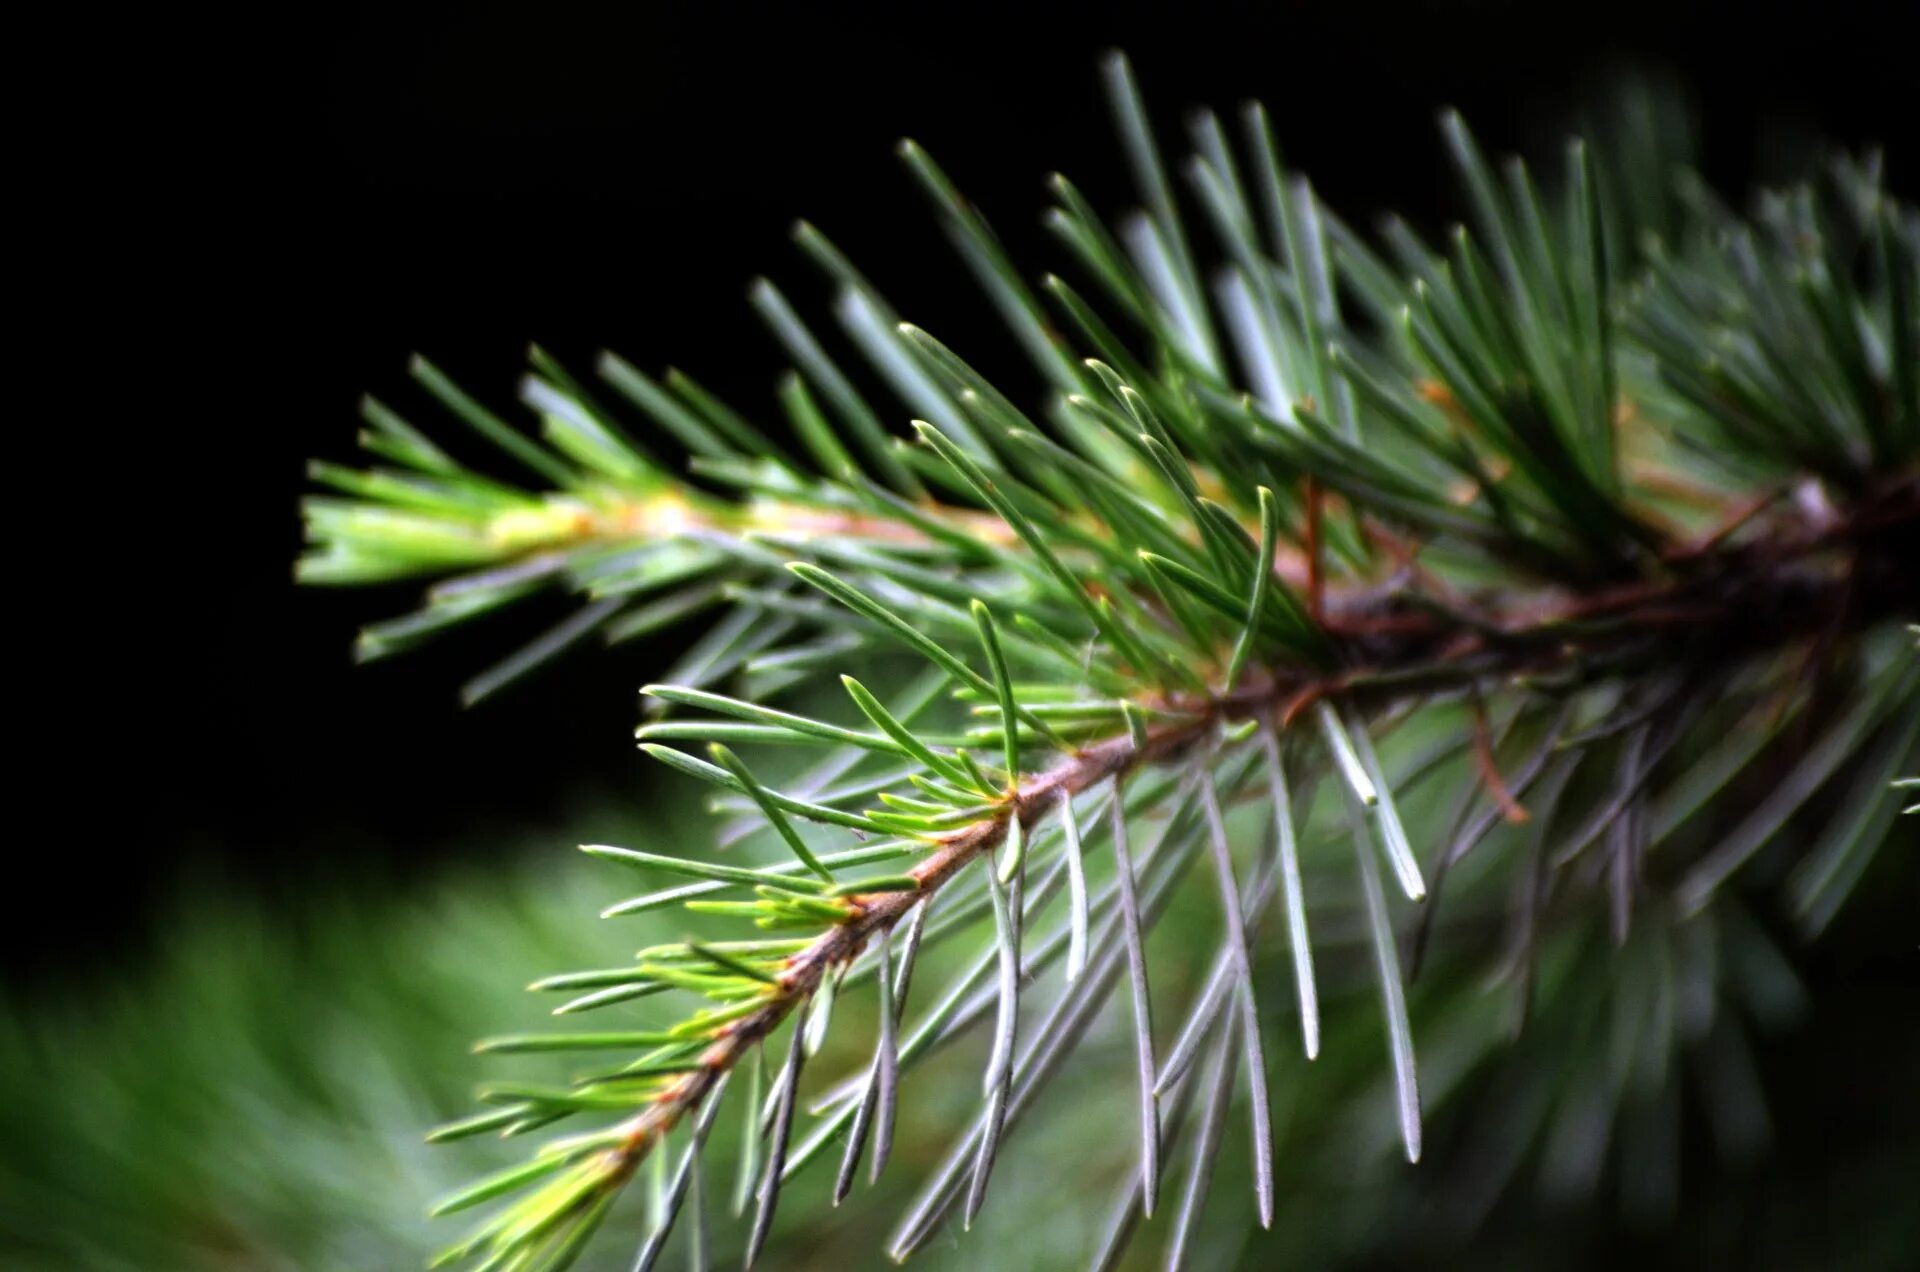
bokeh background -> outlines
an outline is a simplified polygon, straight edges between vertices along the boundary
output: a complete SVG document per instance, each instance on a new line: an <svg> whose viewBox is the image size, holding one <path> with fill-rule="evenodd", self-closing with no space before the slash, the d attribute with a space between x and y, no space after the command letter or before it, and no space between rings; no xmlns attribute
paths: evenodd
<svg viewBox="0 0 1920 1272"><path fill-rule="evenodd" d="M409 595L297 591L290 582L304 460L348 455L361 391L415 407L403 362L418 348L475 392L507 405L527 340L581 365L604 345L645 366L679 365L741 407L766 406L781 359L743 303L748 279L767 271L807 296L814 277L784 236L796 214L820 223L901 306L1016 388L1024 374L889 151L907 133L937 155L1029 267L1057 259L1036 221L1045 173L1061 168L1106 208L1129 197L1097 84L1098 52L1125 47L1166 125L1191 105L1267 101L1289 160L1357 221L1391 208L1432 229L1461 210L1433 125L1439 105L1459 106L1492 149L1544 154L1628 72L1677 87L1698 119L1703 171L1724 191L1797 174L1820 143L1887 144L1893 186L1912 198L1920 159L1909 5L1650 4L780 5L640 2L335 6L108 18L41 47L56 73L24 119L30 218L32 344L20 387L37 406L21 472L57 486L54 500L20 513L33 592L18 616L25 796L0 929L0 1265L36 1268L377 1268L413 1266L441 1231L418 1219L425 1200L495 1154L424 1148L419 1128L455 1110L479 1071L466 1040L532 1019L517 987L540 972L622 959L650 936L591 918L623 885L575 862L572 843L700 836L699 809L631 750L637 690L674 642L574 658L482 709L458 709L456 684L554 615L519 614L393 663L355 669L347 656L355 623L405 609ZM1778 1136L1773 1155L1743 1172L1691 1171L1672 1227L1510 1199L1448 1261L1480 1265L1740 1262L1776 1266L1901 1266L1920 1246L1899 1182L1914 1178L1919 1005L1910 896L1877 897L1806 959L1811 1014L1760 1054ZM1367 1174L1320 1187L1290 1234L1245 1247L1246 1260L1415 1267L1438 1257L1413 1184ZM873 1263L822 1208L790 1200L777 1253L791 1266ZM1035 1267L1093 1220L1062 1214ZM1065 1110L1067 1132L1097 1135L1099 1109ZM1051 1164L1041 1152L1019 1168L1041 1189Z"/></svg>

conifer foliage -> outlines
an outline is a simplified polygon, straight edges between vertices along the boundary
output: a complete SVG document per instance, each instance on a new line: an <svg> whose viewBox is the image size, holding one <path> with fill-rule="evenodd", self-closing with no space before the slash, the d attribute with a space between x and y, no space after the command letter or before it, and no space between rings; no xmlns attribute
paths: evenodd
<svg viewBox="0 0 1920 1272"><path fill-rule="evenodd" d="M1638 1090L1675 1092L1682 1053L1743 1054L1746 1020L1793 996L1789 966L1749 909L1788 915L1809 938L1831 923L1895 829L1920 730L1920 661L1906 632L1920 588L1920 218L1885 192L1877 157L1733 212L1691 176L1666 132L1601 152L1575 140L1549 172L1489 161L1457 115L1441 121L1472 215L1437 245L1396 220L1363 235L1284 165L1266 114L1197 115L1184 161L1163 153L1123 59L1105 68L1142 208L1110 222L1062 175L1050 182L1061 274L1029 275L929 154L907 141L899 153L1047 392L1018 402L892 305L818 228L794 233L831 288L830 330L763 279L751 302L793 359L766 429L673 370L657 377L610 353L581 378L536 347L519 395L539 427L515 425L416 359L414 378L502 462L484 473L375 400L364 404L369 469L315 463L300 578L321 584L433 579L421 609L365 629L358 652L380 658L543 591L579 597L571 618L466 685L475 701L584 641L624 642L681 621L705 627L647 695L641 749L713 792L714 843L585 847L643 887L608 917L679 907L708 938L645 949L628 965L548 976L559 1028L484 1040L482 1052L578 1052L574 1082L483 1086L482 1112L433 1136L540 1136L527 1159L444 1200L441 1212L492 1208L446 1261L483 1269L557 1268L573 1261L648 1159L663 1159L637 1267L652 1267L676 1234L698 1266L718 1238L707 1211L741 1211L747 1263L762 1250L789 1179L829 1172L836 1201L887 1166L920 1061L961 1044L983 1051L978 1106L884 1241L896 1259L991 1203L994 1163L1091 1031L1128 1030L1125 1118L1134 1153L1096 1267L1145 1234L1177 1264L1191 1245L1223 1140L1244 1138L1259 1221L1274 1215L1272 1049L1318 1054L1347 981L1371 983L1399 1150L1421 1157L1423 1110L1449 1093L1423 1086L1408 984L1417 986L1456 1048L1448 1073L1531 1064L1555 1089L1514 1081L1516 1145L1577 1176L1602 1152L1551 1109L1609 1122ZM1147 937L1181 891L1212 896L1217 943L1199 990L1176 1004L1159 988ZM853 1073L814 1073L840 999L871 996L869 1059ZM738 1181L702 1180L701 1154L724 1111L744 1164ZM938 944L958 950L937 978L916 969ZM1512 1010L1480 1010L1491 970Z"/></svg>

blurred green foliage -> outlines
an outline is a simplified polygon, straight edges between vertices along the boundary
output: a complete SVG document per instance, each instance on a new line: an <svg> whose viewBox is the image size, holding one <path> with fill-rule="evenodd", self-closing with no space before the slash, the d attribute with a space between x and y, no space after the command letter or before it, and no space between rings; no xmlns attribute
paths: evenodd
<svg viewBox="0 0 1920 1272"><path fill-rule="evenodd" d="M503 1057L483 1063L468 1055L474 1033L537 1027L551 1002L514 988L553 969L619 964L639 945L686 936L687 918L667 912L599 922L625 880L548 844L507 869L449 870L401 893L367 881L329 884L292 909L202 886L174 907L159 947L95 983L12 991L0 1039L0 1266L29 1269L346 1270L419 1268L447 1234L424 1214L435 1196L520 1158L519 1147L487 1138L428 1146L423 1129L464 1110L475 1078L503 1076ZM1193 1266L1418 1266L1438 1257L1467 1266L1611 1266L1627 1255L1667 1267L1743 1254L1748 1266L1902 1268L1920 1246L1920 1224L1899 1199L1920 1166L1913 1101L1900 1095L1920 1059L1920 1036L1898 981L1814 995L1811 1020L1784 964L1772 969L1771 1030L1760 1031L1743 1093L1729 1087L1720 1037L1684 1053L1720 1107L1628 1100L1600 1162L1538 1144L1515 1117L1527 1092L1567 1090L1582 1049L1557 1026L1583 998L1598 1006L1665 942L1687 942L1688 925L1642 924L1648 942L1618 955L1606 939L1562 943L1543 971L1542 995L1556 1007L1512 1048L1485 1049L1510 998L1454 964L1425 970L1411 992L1429 1089L1429 1156L1419 1168L1400 1162L1379 1013L1371 1007L1363 925L1331 888L1345 844L1308 844L1309 890L1324 899L1329 1033L1326 1055L1310 1066L1271 1023L1279 1211L1270 1234L1254 1228L1245 1128L1228 1125ZM1117 1187L1133 1167L1127 1090L1131 1042L1123 1004L1111 1004L1062 1083L1003 1153L1001 1181L967 1241L941 1236L915 1257L918 1267L1046 1268L1077 1266L1100 1241ZM766 1256L771 1267L889 1267L872 1234L893 1221L974 1107L987 1030L979 1028L914 1072L901 1113L900 1168L833 1210L829 1169L796 1178ZM1175 1008L1205 980L1212 917L1203 889L1185 889L1150 935L1156 1001ZM845 1018L810 1071L809 1094L863 1069L872 1025L871 994L847 995ZM1912 911L1913 856L1887 852L1849 931L1883 934ZM644 1173L582 1265L625 1269L650 1224ZM729 1108L709 1144L707 1186L729 1193L741 1131ZM699 821L690 801L656 810L630 842L662 846ZM935 986L970 956L971 937L930 949L922 974ZM1288 976L1285 951L1268 941L1257 970L1277 992ZM727 1263L744 1237L717 1204L713 1240ZM556 1057L520 1056L505 1076L553 1077ZM1187 1168L1185 1147L1169 1163L1170 1198ZM1150 1266L1152 1243L1138 1242L1128 1266ZM646 1005L610 1009L637 1025ZM682 1266L683 1232L665 1266Z"/></svg>

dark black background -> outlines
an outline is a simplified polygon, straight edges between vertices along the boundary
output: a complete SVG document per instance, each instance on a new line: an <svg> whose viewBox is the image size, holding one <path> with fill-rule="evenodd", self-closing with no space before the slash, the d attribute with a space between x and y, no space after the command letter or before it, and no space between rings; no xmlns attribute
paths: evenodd
<svg viewBox="0 0 1920 1272"><path fill-rule="evenodd" d="M807 214L847 247L904 311L1019 385L1020 372L889 149L902 133L925 142L1035 271L1060 258L1036 226L1045 173L1064 168L1107 210L1128 197L1097 81L1098 53L1128 48L1170 139L1186 107L1267 100L1289 159L1359 221L1392 206L1434 226L1459 209L1436 142L1434 108L1458 104L1491 146L1548 155L1575 108L1620 65L1664 67L1689 87L1704 124L1706 171L1727 189L1789 169L1812 137L1889 143L1896 186L1914 188L1914 63L1897 5L1429 4L790 6L642 1L622 5L460 4L87 15L60 42L18 44L14 56L59 67L14 126L25 179L12 200L36 228L13 240L32 339L17 347L14 486L26 565L13 601L16 755L15 918L1 927L8 966L54 975L137 950L182 872L205 868L284 898L342 872L408 882L428 864L549 836L558 849L611 807L644 808L652 778L630 747L636 689L666 651L574 658L536 683L472 713L456 706L457 683L538 626L512 619L391 664L355 669L348 652L355 623L406 609L410 594L296 590L290 581L305 458L351 459L357 395L371 389L419 420L433 415L403 373L416 348L505 410L529 338L581 366L603 344L652 369L673 361L742 407L765 412L780 360L743 302L746 282L767 270L801 300L823 291L784 235L792 216Z"/></svg>

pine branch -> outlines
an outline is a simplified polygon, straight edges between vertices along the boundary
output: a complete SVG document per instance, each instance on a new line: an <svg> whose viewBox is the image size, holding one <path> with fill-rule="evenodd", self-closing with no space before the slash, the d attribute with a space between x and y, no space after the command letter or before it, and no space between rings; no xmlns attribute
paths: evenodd
<svg viewBox="0 0 1920 1272"><path fill-rule="evenodd" d="M561 1014L677 991L710 1004L671 1028L496 1040L489 1049L629 1050L636 1060L565 1087L493 1087L499 1110L445 1131L522 1133L595 1110L618 1118L448 1200L455 1210L529 1188L448 1255L488 1267L558 1266L573 1256L642 1161L692 1118L684 1180L723 1084L793 1017L789 1051L765 1107L748 1109L758 1202L748 1257L766 1240L783 1181L851 1125L839 1196L870 1132L883 1159L899 1071L976 1021L996 1021L981 1115L894 1240L902 1257L964 1196L963 1223L980 1209L1000 1146L1125 971L1134 1000L1141 1150L1115 1240L1155 1209L1161 1166L1203 1086L1202 1142L1217 1138L1223 1086L1244 1080L1262 1221L1273 1212L1273 1151L1248 934L1283 895L1306 1053L1320 1049L1319 996L1299 856L1318 809L1299 784L1331 778L1333 819L1359 855L1342 873L1371 948L1406 1156L1420 1155L1422 1103L1395 921L1380 865L1422 914L1414 965L1424 960L1439 891L1468 852L1496 852L1515 882L1513 903L1493 909L1522 1018L1541 992L1543 948L1581 953L1596 910L1621 955L1686 928L1756 856L1791 843L1790 905L1810 933L1829 922L1886 836L1920 724L1920 673L1886 637L1920 592L1919 221L1882 191L1877 165L1838 168L1833 199L1796 190L1743 222L1690 187L1637 226L1614 208L1613 189L1674 189L1643 153L1602 161L1574 142L1556 214L1520 163L1498 180L1457 116L1442 122L1476 217L1439 252L1393 222L1378 253L1284 169L1263 113L1247 113L1242 168L1218 120L1201 115L1187 177L1224 263L1207 279L1124 62L1112 62L1117 115L1146 209L1110 229L1063 177L1049 221L1124 330L1057 276L1031 288L977 211L918 146L901 153L1051 392L1040 424L894 307L811 225L795 235L833 282L846 339L915 419L911 446L770 282L753 299L798 366L780 389L792 449L675 372L658 382L610 355L600 376L691 454L689 478L656 460L543 351L521 393L543 420L536 442L418 362L415 378L481 437L550 484L536 493L480 476L376 402L362 443L400 468L313 476L348 497L309 500L309 582L438 577L425 609L363 635L361 653L377 657L555 584L587 602L573 618L468 686L480 698L597 630L618 642L730 601L731 608L650 693L643 750L718 789L735 836L770 829L783 860L751 866L592 846L595 856L698 880L612 906L616 915L675 905L793 935L656 947L628 967L551 978L544 988L584 991ZM1142 938L1203 839L1212 861L1227 945L1165 1063L1157 1058ZM834 997L869 977L885 986L885 1023L865 1080L825 1106L816 1135L789 1153L804 1064L831 1030ZM992 918L991 947L918 1029L894 1037L918 949ZM842 676L858 724L769 704L845 663L892 652L927 666L903 694ZM1460 796L1447 836L1412 835L1402 809L1423 777L1458 770ZM1279 852L1251 872L1226 817L1252 774ZM1065 950L1070 972L1047 1029L1021 1027L1023 974ZM765 783L733 746L824 747L827 758L784 790ZM1093 897L1075 800L1109 812L1112 884ZM1025 930L1065 886L1071 911L1057 941ZM1731 787L1756 765L1776 770L1764 799L1743 809ZM1208 1175L1193 1173L1173 1245L1183 1251ZM826 852L813 825L878 839ZM1132 826L1164 812L1161 837L1138 848ZM1441 721L1426 755L1398 745ZM641 1255L659 1257L678 1199ZM706 741L710 762L663 743Z"/></svg>

